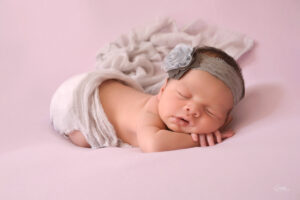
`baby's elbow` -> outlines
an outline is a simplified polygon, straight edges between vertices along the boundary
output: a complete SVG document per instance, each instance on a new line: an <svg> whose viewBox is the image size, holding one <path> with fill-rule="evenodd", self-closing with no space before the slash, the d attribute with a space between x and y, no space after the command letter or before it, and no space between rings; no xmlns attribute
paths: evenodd
<svg viewBox="0 0 300 200"><path fill-rule="evenodd" d="M153 146L147 145L145 146L140 146L140 150L141 149L143 153L149 153L156 152L156 150Z"/></svg>
<svg viewBox="0 0 300 200"><path fill-rule="evenodd" d="M159 141L156 135L157 129L156 127L147 127L143 129L141 130L143 131L139 131L138 130L137 135L138 144L142 152L146 153L159 152L160 150L159 145Z"/></svg>
<svg viewBox="0 0 300 200"><path fill-rule="evenodd" d="M141 149L143 153L147 153L160 152L158 149L152 148L141 148Z"/></svg>
<svg viewBox="0 0 300 200"><path fill-rule="evenodd" d="M144 153L148 153L159 152L157 149L151 148L141 148L142 152Z"/></svg>
<svg viewBox="0 0 300 200"><path fill-rule="evenodd" d="M148 141L148 142L141 145L140 144L140 149L141 149L143 153L147 153L160 152L160 148L159 150L158 146L156 142L152 140L153 141Z"/></svg>

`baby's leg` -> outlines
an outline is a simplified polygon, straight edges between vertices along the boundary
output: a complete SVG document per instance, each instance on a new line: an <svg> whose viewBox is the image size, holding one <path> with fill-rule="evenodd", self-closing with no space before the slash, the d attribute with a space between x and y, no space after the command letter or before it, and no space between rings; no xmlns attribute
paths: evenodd
<svg viewBox="0 0 300 200"><path fill-rule="evenodd" d="M74 131L72 131L69 135L68 133L69 138L73 144L77 145L81 147L85 147L89 148L92 146L90 146L81 132L77 130Z"/></svg>

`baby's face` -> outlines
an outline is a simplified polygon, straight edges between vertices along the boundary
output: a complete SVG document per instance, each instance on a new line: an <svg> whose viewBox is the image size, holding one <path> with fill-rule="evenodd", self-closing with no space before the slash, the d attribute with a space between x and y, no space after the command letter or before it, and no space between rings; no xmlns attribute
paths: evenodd
<svg viewBox="0 0 300 200"><path fill-rule="evenodd" d="M201 70L193 69L188 72L179 80L172 79L165 83L157 96L159 101L158 110L160 117L169 129L176 132L203 134L211 133L219 129L224 123L228 113L233 106L233 97L229 88L221 81L207 72Z"/></svg>

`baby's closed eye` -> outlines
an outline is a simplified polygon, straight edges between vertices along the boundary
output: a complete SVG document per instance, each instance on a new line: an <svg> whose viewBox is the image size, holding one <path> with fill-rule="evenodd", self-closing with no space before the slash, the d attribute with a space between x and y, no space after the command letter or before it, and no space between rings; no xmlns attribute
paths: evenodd
<svg viewBox="0 0 300 200"><path fill-rule="evenodd" d="M207 113L213 116L217 115L213 112L215 111L210 110L206 108L207 109L205 109Z"/></svg>
<svg viewBox="0 0 300 200"><path fill-rule="evenodd" d="M191 97L191 95L186 92L178 90L177 89L177 93L179 96L184 98L187 99Z"/></svg>

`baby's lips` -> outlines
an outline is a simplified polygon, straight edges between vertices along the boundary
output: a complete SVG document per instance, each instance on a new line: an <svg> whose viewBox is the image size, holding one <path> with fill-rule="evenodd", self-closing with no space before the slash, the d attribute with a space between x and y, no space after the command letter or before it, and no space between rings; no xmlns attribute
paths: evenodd
<svg viewBox="0 0 300 200"><path fill-rule="evenodd" d="M171 118L171 120L172 122L178 124L176 125L184 126L188 126L189 124L189 122L184 120L180 117L175 116Z"/></svg>

